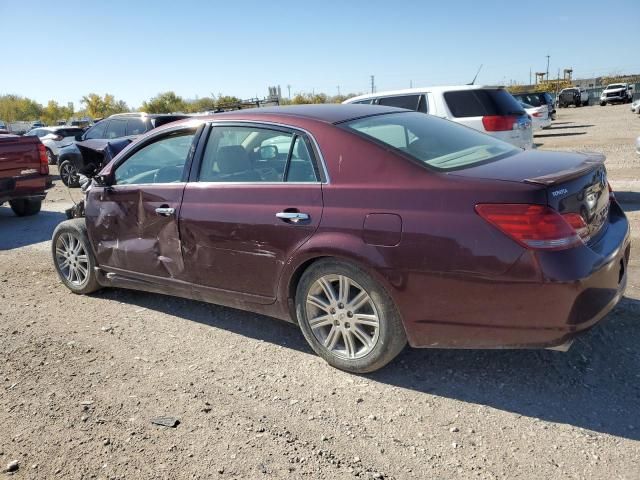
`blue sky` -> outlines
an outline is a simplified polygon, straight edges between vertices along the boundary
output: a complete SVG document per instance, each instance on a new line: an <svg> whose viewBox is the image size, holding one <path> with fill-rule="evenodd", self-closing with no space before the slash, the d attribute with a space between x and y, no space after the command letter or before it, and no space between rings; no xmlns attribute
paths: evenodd
<svg viewBox="0 0 640 480"><path fill-rule="evenodd" d="M0 36L3 46L0 64L0 93L16 93L44 102L52 98L61 102L74 101L78 107L81 95L91 92L111 93L134 107L161 91L172 90L187 99L221 93L243 97L265 96L269 85L291 86L291 92L309 92L342 93L367 91L372 73L378 90L445 84L468 83L480 64L484 64L477 83L528 82L530 67L534 72L546 70L546 55L550 54L550 72L557 75L558 68L573 67L575 77L620 73L640 73L639 0L594 1L564 2L482 1L321 1L163 1L114 0L102 2L67 0L63 2L0 0Z"/></svg>

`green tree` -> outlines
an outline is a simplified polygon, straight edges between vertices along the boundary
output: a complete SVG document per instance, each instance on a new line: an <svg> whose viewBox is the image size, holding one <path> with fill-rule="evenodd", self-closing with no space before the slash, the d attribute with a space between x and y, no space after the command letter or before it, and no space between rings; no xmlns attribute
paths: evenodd
<svg viewBox="0 0 640 480"><path fill-rule="evenodd" d="M29 121L41 118L43 106L31 99L17 95L9 94L9 95L0 95L0 119L1 119L7 122L22 121Z"/></svg>
<svg viewBox="0 0 640 480"><path fill-rule="evenodd" d="M192 101L186 104L186 112L193 113L207 111L211 111L216 109L216 102L215 98L208 97L204 97Z"/></svg>
<svg viewBox="0 0 640 480"><path fill-rule="evenodd" d="M106 117L113 114L127 112L129 109L126 103L121 100L116 100L114 96L110 94L106 94L102 97L95 93L91 93L82 97L81 101L85 106L87 115L93 118L99 118Z"/></svg>
<svg viewBox="0 0 640 480"><path fill-rule="evenodd" d="M226 106L233 105L241 102L242 100L240 98L233 96L219 94L216 102L216 106L219 108L223 108Z"/></svg>
<svg viewBox="0 0 640 480"><path fill-rule="evenodd" d="M62 119L62 109L55 100L50 100L47 105L43 108L41 117L44 123L48 125L56 125L58 120Z"/></svg>
<svg viewBox="0 0 640 480"><path fill-rule="evenodd" d="M182 112L187 111L187 103L179 96L172 91L160 93L146 102L146 101L142 103L141 110L148 113L165 113Z"/></svg>

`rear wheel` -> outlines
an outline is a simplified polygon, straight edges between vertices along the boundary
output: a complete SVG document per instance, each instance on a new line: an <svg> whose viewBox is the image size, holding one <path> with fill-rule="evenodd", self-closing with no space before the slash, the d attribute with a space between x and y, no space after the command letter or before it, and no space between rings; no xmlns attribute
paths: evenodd
<svg viewBox="0 0 640 480"><path fill-rule="evenodd" d="M62 180L65 185L69 187L79 187L79 179L78 172L75 166L69 160L65 160L60 164L59 169L59 173Z"/></svg>
<svg viewBox="0 0 640 480"><path fill-rule="evenodd" d="M40 212L42 203L42 200L38 199L17 199L15 200L10 200L9 203L12 210L16 215L21 217L26 216L31 216L36 214Z"/></svg>
<svg viewBox="0 0 640 480"><path fill-rule="evenodd" d="M95 271L96 262L87 235L85 219L81 218L61 222L54 231L52 239L52 254L56 270L61 280L73 293L82 294L92 293L100 288Z"/></svg>
<svg viewBox="0 0 640 480"><path fill-rule="evenodd" d="M600 105L601 106L606 106L606 102L602 102L601 100Z"/></svg>
<svg viewBox="0 0 640 480"><path fill-rule="evenodd" d="M46 154L49 166L50 165L55 165L56 163L56 158L52 151L48 148L46 150Z"/></svg>
<svg viewBox="0 0 640 480"><path fill-rule="evenodd" d="M358 268L348 263L326 258L315 263L305 271L298 285L296 295L296 307L297 317L304 336L314 351L334 367L354 373L366 373L379 369L396 357L406 344L406 336L400 316L393 301L384 289L374 279Z"/></svg>

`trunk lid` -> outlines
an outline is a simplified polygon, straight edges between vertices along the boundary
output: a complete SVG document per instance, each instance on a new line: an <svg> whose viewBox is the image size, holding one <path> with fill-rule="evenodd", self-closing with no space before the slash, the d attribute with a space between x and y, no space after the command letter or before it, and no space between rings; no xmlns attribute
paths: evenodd
<svg viewBox="0 0 640 480"><path fill-rule="evenodd" d="M589 243L595 242L608 223L609 203L609 194L606 171L604 164L605 158L602 154L593 153L542 152L536 151L526 151L497 161L450 173L459 176L472 177L538 185L546 192L547 204L562 215L573 214L579 215L585 223L584 227L577 230L584 242Z"/></svg>

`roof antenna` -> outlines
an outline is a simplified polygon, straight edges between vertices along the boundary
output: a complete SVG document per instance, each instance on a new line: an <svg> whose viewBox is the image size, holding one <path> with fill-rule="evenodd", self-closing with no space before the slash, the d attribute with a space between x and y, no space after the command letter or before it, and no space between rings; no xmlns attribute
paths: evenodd
<svg viewBox="0 0 640 480"><path fill-rule="evenodd" d="M477 78L483 66L483 64L481 64L478 70L471 83L467 84L468 85L474 85Z"/></svg>

